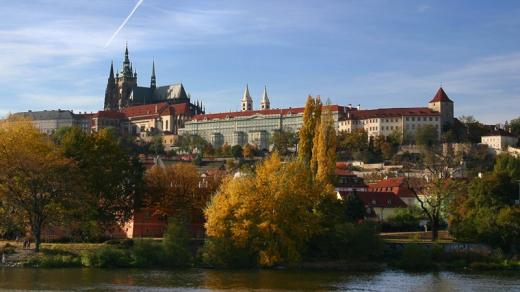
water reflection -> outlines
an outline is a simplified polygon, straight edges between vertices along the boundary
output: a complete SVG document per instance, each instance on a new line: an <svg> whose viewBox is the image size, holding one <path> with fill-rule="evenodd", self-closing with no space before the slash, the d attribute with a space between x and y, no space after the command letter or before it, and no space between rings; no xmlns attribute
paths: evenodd
<svg viewBox="0 0 520 292"><path fill-rule="evenodd" d="M96 291L103 290L124 291L131 290L135 291L148 290L152 291L175 290L262 290L266 291L281 290L302 290L323 291L327 290L376 291L520 291L520 273L488 273L472 274L445 272L415 273L408 273L390 270L376 273L356 273L333 271L312 271L260 270L238 271L228 270L224 271L195 269L170 271L144 270L62 269L0 269L0 289L43 290L77 290Z"/></svg>

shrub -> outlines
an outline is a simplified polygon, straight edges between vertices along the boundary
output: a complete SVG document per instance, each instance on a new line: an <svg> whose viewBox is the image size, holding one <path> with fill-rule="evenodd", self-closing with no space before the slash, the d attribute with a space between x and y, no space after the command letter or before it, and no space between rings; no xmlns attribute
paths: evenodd
<svg viewBox="0 0 520 292"><path fill-rule="evenodd" d="M403 250L401 257L397 263L397 266L404 269L417 270L422 270L430 268L433 266L432 254L432 250L427 246L422 245L418 244L407 244Z"/></svg>
<svg viewBox="0 0 520 292"><path fill-rule="evenodd" d="M220 268L245 268L256 267L257 263L257 256L251 249L243 248L237 248L230 238L208 238L205 243L201 251L202 262L207 265Z"/></svg>
<svg viewBox="0 0 520 292"><path fill-rule="evenodd" d="M152 240L147 240L143 239L135 242L131 250L132 265L136 267L152 267L163 266L165 263L165 254L163 249L161 245L157 243Z"/></svg>
<svg viewBox="0 0 520 292"><path fill-rule="evenodd" d="M170 220L168 227L164 235L162 247L163 248L166 262L166 265L172 267L189 266L192 260L191 255L189 248L189 236L185 226L176 220Z"/></svg>
<svg viewBox="0 0 520 292"><path fill-rule="evenodd" d="M130 267L132 259L127 251L119 249L112 247L105 247L100 249L82 254L81 261L84 266L91 267L106 267L110 268L117 267Z"/></svg>
<svg viewBox="0 0 520 292"><path fill-rule="evenodd" d="M70 254L39 254L29 258L23 265L27 267L52 268L61 268L78 267L82 266L81 260L78 256Z"/></svg>

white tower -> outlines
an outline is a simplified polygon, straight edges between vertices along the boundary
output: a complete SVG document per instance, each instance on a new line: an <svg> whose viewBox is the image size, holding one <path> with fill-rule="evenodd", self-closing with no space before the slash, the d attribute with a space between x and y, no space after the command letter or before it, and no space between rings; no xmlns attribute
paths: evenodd
<svg viewBox="0 0 520 292"><path fill-rule="evenodd" d="M268 97L267 92L266 86L264 86L264 89L261 101L261 109L263 110L270 109L270 102Z"/></svg>
<svg viewBox="0 0 520 292"><path fill-rule="evenodd" d="M253 101L251 97L249 91L248 86L247 84L241 102L242 108L241 106L242 111L249 111L253 110Z"/></svg>

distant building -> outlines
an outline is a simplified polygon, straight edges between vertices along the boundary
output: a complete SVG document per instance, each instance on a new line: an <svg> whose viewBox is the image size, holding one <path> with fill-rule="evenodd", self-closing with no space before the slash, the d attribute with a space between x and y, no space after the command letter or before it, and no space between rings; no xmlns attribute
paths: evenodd
<svg viewBox="0 0 520 292"><path fill-rule="evenodd" d="M502 129L496 128L486 135L481 137L481 143L486 145L495 152L499 153L503 151L507 151L509 146L516 146L518 143L518 138L510 133Z"/></svg>
<svg viewBox="0 0 520 292"><path fill-rule="evenodd" d="M81 113L77 114L69 110L56 110L30 111L24 112L19 112L12 115L16 117L22 117L30 119L35 127L42 133L49 135L51 135L59 129L63 127L68 127L77 126L81 128L86 132L90 132L92 114Z"/></svg>
<svg viewBox="0 0 520 292"><path fill-rule="evenodd" d="M336 178L335 185L335 192L352 192L354 191L359 192L368 191L368 186L364 182L364 180L356 175L346 168L345 163L337 163L335 174Z"/></svg>
<svg viewBox="0 0 520 292"><path fill-rule="evenodd" d="M428 107L405 108L389 108L362 110L359 106L356 108L349 106L345 116L339 122L339 131L349 133L356 129L363 129L367 132L369 137L388 136L394 133L398 133L405 137L413 137L417 129L426 125L430 125L437 129L439 136L443 130L453 124L453 101L450 100L441 86L436 94L428 104Z"/></svg>
<svg viewBox="0 0 520 292"><path fill-rule="evenodd" d="M397 196L391 192L372 192L369 191L365 192L340 192L341 197L344 198L351 195L355 195L362 201L366 211L366 218L377 221L384 221L391 217L395 215L397 211L403 208L405 208L408 206Z"/></svg>

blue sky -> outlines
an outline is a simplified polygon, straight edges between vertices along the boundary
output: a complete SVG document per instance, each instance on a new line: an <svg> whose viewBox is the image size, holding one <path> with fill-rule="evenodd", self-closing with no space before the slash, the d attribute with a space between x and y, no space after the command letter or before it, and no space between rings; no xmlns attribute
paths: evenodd
<svg viewBox="0 0 520 292"><path fill-rule="evenodd" d="M429 1L369 0L359 1L337 0L279 0L247 1L145 0L127 24L107 48L106 43L138 1L134 0L104 0L72 1L68 0L12 1L0 0L0 115L23 110L64 109L96 111L102 108L110 61L114 60L117 69L121 66L125 41L129 44L130 56L137 71L140 85L149 85L152 59L156 60L158 85L182 82L192 98L202 100L208 112L237 110L244 87L248 83L257 107L264 84L268 87L272 107L302 106L308 94L319 95L340 104L361 104L362 108L425 106L441 84L455 103L456 116L471 115L486 123L495 123L520 116L520 1Z"/></svg>

